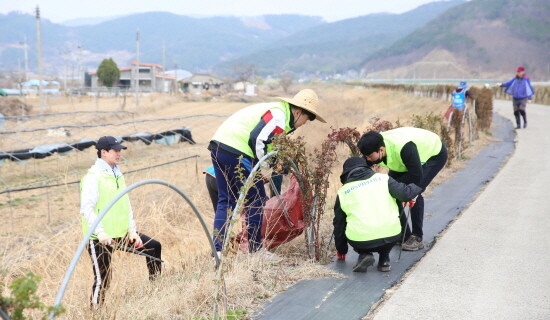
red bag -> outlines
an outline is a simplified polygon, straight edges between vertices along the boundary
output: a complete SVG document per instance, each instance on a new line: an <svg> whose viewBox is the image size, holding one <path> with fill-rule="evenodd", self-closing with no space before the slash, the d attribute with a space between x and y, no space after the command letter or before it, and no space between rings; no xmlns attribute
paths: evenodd
<svg viewBox="0 0 550 320"><path fill-rule="evenodd" d="M303 217L303 213L301 199L301 193L298 181L292 175L289 188L280 196L280 200L276 197L271 198L266 202L263 213L262 232L263 246L268 249L274 248L293 239L302 234L304 228ZM241 215L243 229L236 238L240 242L239 246L241 250L248 252L248 242L246 230L246 224L243 211ZM284 204L288 217L285 213L281 205L281 201Z"/></svg>
<svg viewBox="0 0 550 320"><path fill-rule="evenodd" d="M453 111L453 107L451 104L451 107L450 105L444 114L444 116L447 120L451 117L450 116Z"/></svg>

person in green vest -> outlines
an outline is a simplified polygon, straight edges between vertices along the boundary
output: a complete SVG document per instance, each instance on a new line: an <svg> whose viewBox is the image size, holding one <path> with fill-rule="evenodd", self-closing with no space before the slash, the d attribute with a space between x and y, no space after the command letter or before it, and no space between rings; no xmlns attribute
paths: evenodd
<svg viewBox="0 0 550 320"><path fill-rule="evenodd" d="M211 140L209 147L214 168L218 194L218 199L214 223L214 243L219 255L223 247L223 242L228 216L234 207L243 183L243 176L248 177L255 164L272 150L272 141L275 135L290 133L310 121L318 120L326 123L317 110L318 102L317 94L312 89L303 89L292 98L279 98L279 101L253 105L240 110L233 114L219 127ZM254 253L262 249L261 231L262 211L266 198L266 194L262 180L259 179L246 195L245 214L249 244L249 252ZM262 250L264 257L267 261L277 261L281 259L267 250Z"/></svg>
<svg viewBox="0 0 550 320"><path fill-rule="evenodd" d="M400 182L408 184L413 183L425 190L434 178L445 165L447 161L447 151L445 146L438 135L430 131L418 128L408 127L403 127L379 133L374 131L366 132L358 141L358 147L365 158L369 162L389 168L389 176ZM402 215L402 224L406 239L402 247L403 250L414 251L424 248L423 235L424 199L421 193L411 209L412 234L409 234L406 218Z"/></svg>
<svg viewBox="0 0 550 320"><path fill-rule="evenodd" d="M404 202L410 201L421 193L422 189L414 184L407 185L396 181L387 175L374 172L368 165L365 159L361 157L353 157L345 160L340 178L343 185L339 190L334 208L334 217L333 222L335 243L338 255L338 260L344 260L348 250L348 243L359 255L357 262L353 268L353 272L366 272L368 267L374 264L373 252L379 252L378 271L387 272L391 270L389 254L394 244L398 241L401 230L401 225L399 215L399 209L396 200Z"/></svg>
<svg viewBox="0 0 550 320"><path fill-rule="evenodd" d="M138 252L143 252L157 259L146 258L150 281L154 279L161 273L161 243L137 231L128 195L125 195L110 209L101 221L90 238L87 249L92 261L92 267L94 275L94 283L92 287L91 304L93 310L103 303L105 298L105 292L108 288L111 280L111 257L114 249L111 245L115 242L125 245L130 244ZM81 193L81 204L80 209L83 235L87 233L90 227L101 212L120 192L126 188L125 180L118 166L121 155L121 150L126 149L117 139L111 136L104 136L99 139L96 144L98 158L93 166L88 171L81 181L80 187Z"/></svg>

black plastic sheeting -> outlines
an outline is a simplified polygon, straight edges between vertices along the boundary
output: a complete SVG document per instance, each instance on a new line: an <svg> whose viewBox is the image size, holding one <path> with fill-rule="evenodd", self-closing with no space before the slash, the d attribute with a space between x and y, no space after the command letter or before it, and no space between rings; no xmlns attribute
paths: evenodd
<svg viewBox="0 0 550 320"><path fill-rule="evenodd" d="M4 152L0 152L0 161L8 159L14 161L19 161L31 159L43 159L57 153L61 154L75 150L81 151L96 145L97 140L83 140L73 144L59 143L61 144L51 144L38 146L32 149L26 149ZM123 141L130 142L140 141L148 145L149 145L153 142L164 139L175 138L176 135L180 137L179 141L172 141L175 142L183 142L188 141L191 145L196 143L193 139L190 129L186 128L179 129L161 132L156 134L144 133L138 133L128 136L116 137Z"/></svg>
<svg viewBox="0 0 550 320"><path fill-rule="evenodd" d="M425 199L424 240L427 245L425 249L414 252L403 251L401 259L398 263L399 246L394 247L390 255L392 271L388 273L377 272L376 265L369 267L367 274L351 272L358 255L350 248L346 261L334 261L327 267L341 274L346 278L329 278L301 281L286 291L276 296L264 305L265 309L254 314L254 319L360 319L366 315L375 303L379 301L387 290L399 282L407 271L424 256L436 241L436 236L444 230L452 220L466 208L489 181L493 179L514 149L515 133L510 122L502 117L495 114L493 120L493 137L499 140L489 144L467 163L464 169L455 173L451 179L436 187ZM374 257L378 259L376 252Z"/></svg>

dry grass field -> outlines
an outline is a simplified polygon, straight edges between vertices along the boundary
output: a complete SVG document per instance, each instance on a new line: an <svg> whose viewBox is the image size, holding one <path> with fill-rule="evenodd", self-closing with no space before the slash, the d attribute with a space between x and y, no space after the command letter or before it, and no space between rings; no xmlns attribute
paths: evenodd
<svg viewBox="0 0 550 320"><path fill-rule="evenodd" d="M91 263L86 252L82 256L67 291L63 304L67 311L60 319L191 319L212 317L214 285L214 268L207 241L199 223L186 203L171 191L161 186L146 186L133 192L130 196L139 230L162 241L165 264L162 277L154 282L148 282L144 258L126 253L117 252L114 257L113 279L105 307L92 315L88 304L93 277ZM226 116L256 101L268 101L282 92L262 92L261 96L247 102L230 102L237 99L213 98L209 101L188 102L179 97L154 95L141 98L139 109L134 107L132 99L128 98L124 114L86 114L37 118L25 121L8 121L3 130L20 130L72 125L86 125L125 122L129 124L82 128L68 128L70 137L60 136L46 130L14 134L0 135L0 151L31 148L37 145L65 142L73 143L86 138L97 138L103 135L126 135L141 132L155 133L185 127L191 128L196 145L182 143L169 146L154 144L147 146L142 143L128 144L121 166L123 172L196 155L193 159L126 175L127 185L146 179L163 179L180 187L188 194L211 225L213 214L201 171L211 164L206 146L213 133ZM65 272L81 238L78 183L54 188L0 194L0 270L0 282L8 284L17 277L31 271L42 276L39 293L44 302L51 305ZM332 127L355 127L362 131L374 116L406 124L411 115L429 112L443 113L447 106L444 101L415 97L397 92L324 84L310 85L318 92L321 102L320 110L330 124L309 123L294 134L305 136L310 148L320 145ZM263 264L256 257L243 254L233 255L225 279L229 308L251 312L259 308L264 301L302 279L335 275L318 264L307 259L303 237L299 237L276 251L286 258L280 265ZM96 158L94 147L80 152L72 152L63 156L57 154L42 160L29 160L21 164L7 161L0 165L0 189L13 188L50 178L52 184L79 180ZM47 112L65 112L85 110L111 111L120 109L121 99L101 97L98 101L88 97L80 99L49 99ZM333 203L334 195L339 186L340 163L333 169L328 204ZM143 122L131 122L148 119L182 117L201 114L205 116L174 120ZM323 236L330 234L331 215L329 209L323 224ZM466 153L467 158L489 139L484 135ZM454 166L440 175L438 181L448 178L463 162L455 162ZM348 153L342 146L340 154L343 161ZM301 88L295 85L291 91L296 92Z"/></svg>

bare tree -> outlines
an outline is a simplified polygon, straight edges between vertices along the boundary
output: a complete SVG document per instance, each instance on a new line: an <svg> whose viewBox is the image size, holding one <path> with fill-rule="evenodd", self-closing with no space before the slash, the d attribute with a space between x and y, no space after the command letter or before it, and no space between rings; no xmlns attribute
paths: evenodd
<svg viewBox="0 0 550 320"><path fill-rule="evenodd" d="M23 84L26 80L26 76L24 71L12 71L10 75L11 80L16 84L20 92L20 96L23 96Z"/></svg>
<svg viewBox="0 0 550 320"><path fill-rule="evenodd" d="M288 90L291 85L293 82L294 77L293 77L292 73L286 71L282 73L279 80L279 84L282 88L285 93L288 93Z"/></svg>
<svg viewBox="0 0 550 320"><path fill-rule="evenodd" d="M236 81L239 82L243 82L243 83L248 81L255 75L256 71L256 65L252 63L239 62L233 65L233 73Z"/></svg>

